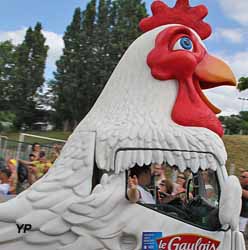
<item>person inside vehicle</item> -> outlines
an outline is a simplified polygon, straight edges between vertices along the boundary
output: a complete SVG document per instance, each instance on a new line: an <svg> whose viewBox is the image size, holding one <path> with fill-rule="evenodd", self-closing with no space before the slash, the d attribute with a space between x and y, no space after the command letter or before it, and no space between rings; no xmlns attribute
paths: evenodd
<svg viewBox="0 0 248 250"><path fill-rule="evenodd" d="M150 184L155 184L157 186L160 181L160 180L165 179L165 170L164 165L159 164L155 163L156 164L152 164L151 169L152 178L151 181L152 183Z"/></svg>
<svg viewBox="0 0 248 250"><path fill-rule="evenodd" d="M209 175L209 173L206 169L205 171L201 171L201 174L205 187L206 194L205 197L213 206L217 206L218 204L218 197L215 190L214 185L211 184L211 179Z"/></svg>
<svg viewBox="0 0 248 250"><path fill-rule="evenodd" d="M177 178L175 183L173 183L174 188L173 189L173 193L174 195L182 193L185 193L186 191L186 178L184 174L182 173L178 173Z"/></svg>
<svg viewBox="0 0 248 250"><path fill-rule="evenodd" d="M174 196L172 195L173 189L173 185L171 181L167 179L162 179L158 184L158 195L157 195L159 203L168 203L174 199Z"/></svg>
<svg viewBox="0 0 248 250"><path fill-rule="evenodd" d="M130 172L128 180L128 188L127 195L129 200L134 203L139 202L145 204L155 204L155 201L152 195L147 188L151 181L151 169L149 165L144 165L141 167L136 164L133 168L130 169Z"/></svg>

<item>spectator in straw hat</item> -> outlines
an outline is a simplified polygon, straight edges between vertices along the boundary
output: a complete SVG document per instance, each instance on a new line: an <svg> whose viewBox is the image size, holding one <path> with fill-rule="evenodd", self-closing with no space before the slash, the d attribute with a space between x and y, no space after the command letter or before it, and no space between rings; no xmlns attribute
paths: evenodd
<svg viewBox="0 0 248 250"><path fill-rule="evenodd" d="M11 194L16 194L16 189L18 180L17 173L17 160L13 159L9 159L7 162L7 169L11 172L11 176L9 178L10 189L9 192Z"/></svg>

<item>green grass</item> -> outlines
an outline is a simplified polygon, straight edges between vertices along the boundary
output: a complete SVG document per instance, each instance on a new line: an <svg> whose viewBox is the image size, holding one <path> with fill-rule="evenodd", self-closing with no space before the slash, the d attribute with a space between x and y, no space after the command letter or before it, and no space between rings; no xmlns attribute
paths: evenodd
<svg viewBox="0 0 248 250"><path fill-rule="evenodd" d="M228 169L230 168L231 164L235 164L236 174L239 174L238 168L243 168L248 170L248 135L225 135L224 137L224 141L225 145L228 155L228 160L226 165Z"/></svg>
<svg viewBox="0 0 248 250"><path fill-rule="evenodd" d="M234 164L236 169L236 174L238 174L238 168L243 168L248 169L248 136L246 135L225 135L223 139L228 153L228 160L226 165L228 170L230 168L231 164ZM70 132L53 131L45 132L35 132L29 131L31 132L26 132L28 133L42 136L49 137L66 140L69 136ZM46 141L37 138L27 137L25 140L26 142L33 143L33 142L46 143ZM6 134L1 134L3 135L7 135L10 139L14 140L18 140L19 136L19 133L8 133Z"/></svg>

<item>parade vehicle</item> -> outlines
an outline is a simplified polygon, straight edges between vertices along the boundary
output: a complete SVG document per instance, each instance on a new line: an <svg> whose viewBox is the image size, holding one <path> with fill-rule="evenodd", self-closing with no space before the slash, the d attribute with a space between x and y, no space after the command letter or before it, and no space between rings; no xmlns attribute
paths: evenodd
<svg viewBox="0 0 248 250"><path fill-rule="evenodd" d="M207 8L202 5L191 7L188 0L178 0L173 9L161 1L154 1L152 5L152 16L141 20L140 29L145 32L128 49L115 69L100 96L91 110L70 136L59 157L45 176L15 198L0 205L0 250L7 250L174 250L245 250L243 235L239 231L239 216L241 205L241 189L238 179L233 176L228 176L225 166L227 155L222 139L223 129L216 115L220 110L205 97L203 90L223 85L236 85L235 78L231 70L224 62L210 55L202 41L211 35L211 27L202 20L207 14ZM130 197L130 190L134 190L136 195L138 188L139 199L136 203ZM161 167L160 176L155 174L157 165Z"/></svg>

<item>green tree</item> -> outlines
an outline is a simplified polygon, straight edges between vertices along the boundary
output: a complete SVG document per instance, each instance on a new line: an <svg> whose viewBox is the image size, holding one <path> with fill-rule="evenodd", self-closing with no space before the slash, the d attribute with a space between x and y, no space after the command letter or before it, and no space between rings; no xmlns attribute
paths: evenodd
<svg viewBox="0 0 248 250"><path fill-rule="evenodd" d="M224 126L225 126L226 132L228 134L248 134L248 111L241 111L238 115L224 116L220 116L219 119Z"/></svg>
<svg viewBox="0 0 248 250"><path fill-rule="evenodd" d="M241 120L248 122L248 111L242 111L239 113L239 117L241 118Z"/></svg>
<svg viewBox="0 0 248 250"><path fill-rule="evenodd" d="M241 77L238 82L238 83L237 87L239 91L243 91L247 89L248 89L248 77Z"/></svg>
<svg viewBox="0 0 248 250"><path fill-rule="evenodd" d="M11 93L14 86L13 85L13 81L15 69L16 62L15 51L15 47L10 41L0 42L0 109L1 111L10 109L11 97Z"/></svg>
<svg viewBox="0 0 248 250"><path fill-rule="evenodd" d="M111 1L107 0L100 0L98 4L98 8L96 11L96 1L91 1L87 9L83 13L83 27L81 39L84 42L81 48L81 64L82 66L80 71L81 85L80 91L81 95L81 113L77 120L80 121L87 113L93 105L108 79L112 71L111 65L112 63L109 52L111 48L110 39L110 27L109 16L111 5Z"/></svg>
<svg viewBox="0 0 248 250"><path fill-rule="evenodd" d="M114 60L114 64L118 61L129 46L141 33L139 29L138 30L138 25L141 19L147 16L147 12L145 7L145 3L141 0L117 0L113 2L112 14L111 19L113 28L112 31L112 51L111 55Z"/></svg>
<svg viewBox="0 0 248 250"><path fill-rule="evenodd" d="M95 78L94 82L97 82L96 86L95 97L97 97L104 86L110 75L112 71L112 59L110 56L110 52L112 48L111 39L111 28L110 19L111 5L111 1L100 0L98 5L97 18L96 25L93 40L94 38L93 44L95 52L94 61ZM92 102L91 104L90 106L92 106Z"/></svg>
<svg viewBox="0 0 248 250"><path fill-rule="evenodd" d="M53 107L56 111L57 115L57 126L63 125L64 129L73 129L82 118L90 109L103 88L120 58L131 43L134 40L141 34L137 27L140 20L147 15L144 3L140 0L118 0L114 1L108 0L90 0L86 8L82 13L79 8L75 10L71 24L68 26L64 36L65 47L62 56L57 62L57 70L55 73L55 79L51 82L54 99Z"/></svg>
<svg viewBox="0 0 248 250"><path fill-rule="evenodd" d="M238 116L234 115L229 116L231 117L226 117L225 122L226 128L229 132L229 134L238 134L240 133L241 125L241 120Z"/></svg>
<svg viewBox="0 0 248 250"><path fill-rule="evenodd" d="M73 17L71 24L67 28L63 38L65 46L61 57L56 63L57 67L57 71L55 73L55 80L51 82L52 84L52 89L55 97L53 106L56 111L57 115L57 126L64 124L64 129L66 130L73 127L75 122L76 112L78 111L78 107L74 107L79 104L78 103L77 93L78 89L78 69L80 65L80 52L81 40L80 42L82 17L80 8L76 8Z"/></svg>
<svg viewBox="0 0 248 250"><path fill-rule="evenodd" d="M31 27L27 29L25 37L23 42L17 47L16 52L16 58L17 58L15 70L14 88L12 92L12 109L16 115L16 127L19 128L24 124L30 127L35 122L38 117L36 115L37 107L36 103L37 97L37 90L42 87L45 80L44 77L45 62L47 57L48 46L45 45L45 39L42 33L42 27L40 23L37 23L33 31Z"/></svg>
<svg viewBox="0 0 248 250"><path fill-rule="evenodd" d="M52 90L54 97L54 102L53 106L56 111L57 116L56 123L57 127L63 126L64 130L72 130L78 123L86 113L85 111L89 105L88 99L91 100L92 88L94 81L94 74L93 74L95 67L95 56L96 50L94 46L94 38L96 15L96 0L93 0L89 2L85 11L81 12L80 8L75 9L71 24L67 28L64 37L63 37L65 45L62 56L57 62L57 70L55 73L55 79L52 83Z"/></svg>
<svg viewBox="0 0 248 250"><path fill-rule="evenodd" d="M248 121L242 121L241 124L240 128L241 126L241 133L245 135L247 135L248 133Z"/></svg>

